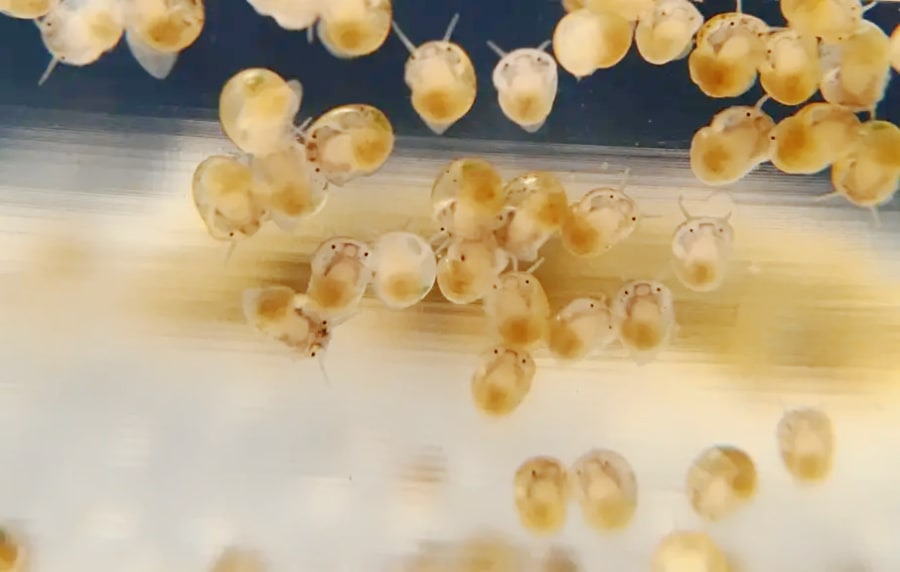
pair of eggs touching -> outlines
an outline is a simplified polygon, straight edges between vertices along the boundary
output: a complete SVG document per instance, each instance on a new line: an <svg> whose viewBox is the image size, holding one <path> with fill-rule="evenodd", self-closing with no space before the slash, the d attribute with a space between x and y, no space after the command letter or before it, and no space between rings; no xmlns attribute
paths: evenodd
<svg viewBox="0 0 900 572"><path fill-rule="evenodd" d="M769 137L772 141L769 159L781 172L792 174L813 174L830 167L833 191L823 197L840 196L855 206L871 210L877 222L877 209L891 201L900 187L900 128L888 121L874 120L862 122L848 109L828 103L811 103L781 121L770 130Z"/></svg>
<svg viewBox="0 0 900 572"><path fill-rule="evenodd" d="M52 59L39 82L44 83L58 64L81 67L91 64L118 45L123 35L131 53L139 64L154 78L163 79L169 75L182 51L194 43L202 32L205 22L205 9L203 0L0 0L0 11L17 18L34 20L40 32L42 40Z"/></svg>
<svg viewBox="0 0 900 572"><path fill-rule="evenodd" d="M620 63L634 44L644 61L656 65L663 65L686 57L692 48L694 36L705 22L703 16L690 0L640 0L629 2L618 0L563 0L567 13L556 26L553 36L554 53L559 64L578 79L590 76L597 70L611 68Z"/></svg>
<svg viewBox="0 0 900 572"><path fill-rule="evenodd" d="M248 0L249 5L259 14L274 19L281 28L292 31L308 30L311 42L315 33L327 51L336 57L344 59L355 58L371 54L381 47L390 33L392 18L392 0Z"/></svg>
<svg viewBox="0 0 900 572"><path fill-rule="evenodd" d="M541 456L528 459L518 467L513 478L514 502L519 521L525 529L534 534L542 535L555 534L563 528L568 516L568 507L573 496L578 503L586 523L594 529L606 531L624 528L631 521L637 506L638 488L635 474L627 460L616 452L604 449L596 449L587 452L577 459L568 470L559 460L552 457Z"/></svg>
<svg viewBox="0 0 900 572"><path fill-rule="evenodd" d="M465 50L458 44L450 40L459 18L458 13L452 19L442 38L416 45L406 36L397 24L393 23L394 31L410 53L404 68L404 81L410 90L412 107L426 125L436 134L442 134L467 114L474 104L477 92L477 79L473 63ZM546 43L536 48L520 48L507 52L492 42L487 43L500 59L492 72L492 80L501 110L506 117L527 132L534 133L543 126L552 109L558 90L558 73L555 60L544 51Z"/></svg>
<svg viewBox="0 0 900 572"><path fill-rule="evenodd" d="M286 80L273 71L263 68L248 68L232 76L221 89L219 100L219 121L224 133L241 151L256 157L262 157L285 150L300 141L311 163L323 163L318 165L331 184L342 185L358 177L372 174L384 164L392 151L394 144L393 128L384 113L372 106L363 104L343 105L330 110L312 122L296 127L294 122L303 101L303 86L298 80Z"/></svg>

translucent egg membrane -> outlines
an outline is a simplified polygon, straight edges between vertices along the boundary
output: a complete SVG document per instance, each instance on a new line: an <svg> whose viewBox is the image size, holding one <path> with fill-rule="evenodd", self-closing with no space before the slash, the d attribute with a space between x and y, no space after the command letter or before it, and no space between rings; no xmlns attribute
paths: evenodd
<svg viewBox="0 0 900 572"><path fill-rule="evenodd" d="M291 237L269 226L241 244L225 267L226 246L209 238L188 193L193 169L205 156L230 150L216 123L32 110L0 107L0 339L0 508L0 519L25 533L37 570L205 570L228 545L257 549L274 570L374 571L421 551L424 542L452 548L475 537L497 549L497 541L533 566L548 554L568 554L587 570L647 570L656 544L673 530L705 529L744 571L839 572L856 563L881 572L900 568L894 531L900 526L900 464L888 451L900 450L900 216L895 203L881 210L881 227L843 201L812 202L830 189L825 177L788 177L765 165L729 190L736 207L698 183L689 170L686 152L399 137L394 155L378 174L332 190L327 206ZM380 232L402 228L430 236L429 185L443 165L462 155L485 157L508 179L527 170L553 170L573 200L594 187L619 184L623 167L631 168L628 190L647 216L629 239L598 259L573 259L553 240L543 250L546 262L536 271L555 310L577 296L614 293L625 280L662 277L673 290L679 331L657 361L638 368L618 344L576 363L557 363L544 348L533 352L538 367L530 394L513 414L497 421L477 412L468 385L479 355L490 345L481 307L449 305L436 289L412 309L392 312L367 293L360 312L337 329L324 362L330 385L314 362L300 360L253 334L241 318L241 290L275 283L305 289L311 253L322 240L339 234L373 242ZM517 521L512 476L526 458L547 454L569 465L594 447L614 450L627 459L637 476L638 504L631 525L604 536L588 525L572 503L564 529L551 538L533 539ZM715 293L694 294L666 275L672 233L682 219L676 199L682 193L696 211L734 210L735 254L723 287ZM699 452L715 444L739 447L754 460L758 477L756 497L733 517L708 527L691 509L685 490L686 473ZM837 449L830 478L812 487L796 484L781 462L776 431L783 413L798 406L822 409L833 421Z"/></svg>

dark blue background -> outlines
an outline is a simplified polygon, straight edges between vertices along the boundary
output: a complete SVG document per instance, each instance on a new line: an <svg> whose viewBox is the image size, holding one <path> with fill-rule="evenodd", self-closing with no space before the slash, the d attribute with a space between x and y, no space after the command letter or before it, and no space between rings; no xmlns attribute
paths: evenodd
<svg viewBox="0 0 900 572"><path fill-rule="evenodd" d="M220 88L230 75L245 67L262 66L303 82L306 93L301 116L313 115L338 104L360 102L376 105L388 114L400 135L431 135L410 107L402 70L408 53L393 34L376 54L355 60L338 60L327 53L318 41L309 46L305 32L282 31L272 19L258 16L244 0L207 0L207 25L200 39L184 53L167 81L153 80L133 61L124 44L92 66L81 68L59 66L44 87L35 85L49 59L33 22L0 17L0 104L158 116L213 117ZM702 95L689 79L686 59L658 68L642 61L634 48L620 65L579 82L560 69L560 92L548 123L537 133L529 136L502 116L489 75L497 59L484 42L490 38L506 49L536 45L549 38L564 10L556 0L394 0L394 17L415 44L441 36L455 11L462 15L453 38L467 49L475 63L479 79L479 96L471 113L447 132L446 137L652 147L687 147L693 132L723 107L756 100L762 93L758 85L741 99L712 100ZM890 32L900 19L896 3L876 6L867 16ZM878 115L897 123L900 118L900 82L895 79ZM782 23L777 1L758 3L747 0L744 8L774 25ZM699 6L707 15L733 10L731 1L709 0ZM786 112L775 103L766 106L778 118Z"/></svg>

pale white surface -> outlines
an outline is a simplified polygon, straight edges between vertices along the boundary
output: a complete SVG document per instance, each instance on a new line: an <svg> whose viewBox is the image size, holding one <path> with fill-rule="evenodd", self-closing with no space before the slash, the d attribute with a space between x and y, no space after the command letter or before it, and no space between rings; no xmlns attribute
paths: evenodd
<svg viewBox="0 0 900 572"><path fill-rule="evenodd" d="M682 493L685 471L698 452L714 443L735 443L755 458L761 481L758 499L734 518L708 529L745 572L847 572L854 564L885 572L900 570L900 500L898 356L887 356L877 369L837 371L827 382L821 372L780 365L756 386L709 364L687 336L658 362L638 369L619 350L564 368L539 351L535 386L517 414L497 422L483 418L470 402L468 380L484 342L480 309L431 302L404 312L389 312L368 299L364 311L337 331L326 362L332 385L325 385L315 363L294 360L228 317L215 321L203 306L223 298L218 286L263 283L259 259L306 259L318 240L333 231L371 240L381 229L402 227L412 217L425 229L431 176L460 151L423 148L418 141L399 141L399 153L373 178L342 188L287 252L275 238L237 249L233 266L221 267L226 248L206 237L188 199L191 170L204 156L230 147L212 123L114 119L76 115L47 117L0 108L0 294L4 325L0 334L0 520L20 524L33 546L36 570L203 571L229 542L259 548L277 571L374 571L424 540L453 540L483 531L501 532L539 552L556 543L576 549L586 570L644 571L656 542L675 527L700 526ZM612 448L627 457L638 477L639 504L633 526L618 535L600 536L586 528L573 504L565 531L554 540L531 540L518 525L512 501L511 475L524 458L545 453L569 462L594 447ZM809 195L827 190L821 181L791 177L789 186L774 186L779 178L766 169L735 189L737 242L750 222L780 229L817 225L841 232L848 252L894 252L882 266L886 288L897 279L897 211L882 213L884 230L872 231L867 214L840 203L810 204ZM620 179L616 171L597 173L604 158L633 168L633 196L665 219L648 223L674 229L679 217L671 188L706 196L686 171L684 154L522 147L515 158L487 145L466 152L498 160L506 175L527 168L571 168L570 191L576 194ZM780 464L775 427L787 407L820 406L833 417L838 446L834 476L816 489L795 485ZM418 495L400 495L394 476L403 462L432 446L440 447L446 463L446 481ZM788 273L793 262L774 259L753 262ZM177 319L159 308L188 309ZM873 311L897 317L872 302Z"/></svg>

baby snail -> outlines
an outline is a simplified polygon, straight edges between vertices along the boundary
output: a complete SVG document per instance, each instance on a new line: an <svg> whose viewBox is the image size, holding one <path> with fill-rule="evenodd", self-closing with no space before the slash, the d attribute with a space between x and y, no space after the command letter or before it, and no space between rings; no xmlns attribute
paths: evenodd
<svg viewBox="0 0 900 572"><path fill-rule="evenodd" d="M418 46L412 43L394 21L393 30L410 53L405 65L404 72L405 82L411 93L411 103L415 111L430 130L439 136L467 114L475 102L477 90L477 81L474 66L466 51L459 44L449 41L459 19L458 13L451 20L442 39L427 42Z"/></svg>
<svg viewBox="0 0 900 572"><path fill-rule="evenodd" d="M342 317L355 310L373 277L376 261L369 246L363 242L345 237L336 237L324 241L313 253L311 261L311 273L306 295L311 307L316 309L318 314L329 317L338 316Z"/></svg>
<svg viewBox="0 0 900 572"><path fill-rule="evenodd" d="M192 196L195 207L212 238L222 241L230 241L233 247L239 241L254 236L268 215L253 191L253 174L251 168L239 159L230 156L214 155L202 161L195 170L192 182Z"/></svg>
<svg viewBox="0 0 900 572"><path fill-rule="evenodd" d="M258 553L254 551L233 547L229 547L215 560L209 572L265 572L268 568L264 562L262 556Z"/></svg>
<svg viewBox="0 0 900 572"><path fill-rule="evenodd" d="M777 428L777 440L781 458L788 472L799 481L810 482L819 482L827 478L832 469L835 451L835 438L832 423L828 416L816 409L803 408L787 412L780 421Z"/></svg>
<svg viewBox="0 0 900 572"><path fill-rule="evenodd" d="M499 226L498 217L506 205L506 192L501 175L492 164L485 160L477 158L461 158L450 163L437 177L432 189L431 198L434 218L442 225L442 232L456 238L479 239L492 232Z"/></svg>
<svg viewBox="0 0 900 572"><path fill-rule="evenodd" d="M536 366L532 357L528 352L503 346L497 346L481 355L476 369L471 380L471 389L473 401L479 410L492 417L506 416L513 412L521 403L529 392L536 372Z"/></svg>
<svg viewBox="0 0 900 572"><path fill-rule="evenodd" d="M546 340L550 310L548 298L541 284L530 270L523 272L507 272L499 276L484 297L484 308L492 335L496 336L502 343L514 348L525 349L531 348Z"/></svg>
<svg viewBox="0 0 900 572"><path fill-rule="evenodd" d="M738 97L751 89L756 82L759 67L766 58L765 38L770 28L762 19L741 13L739 3L737 11L714 16L699 29L696 40L696 46L688 58L689 71L691 80L707 96L717 98Z"/></svg>
<svg viewBox="0 0 900 572"><path fill-rule="evenodd" d="M359 177L372 175L382 167L393 151L395 139L392 125L383 112L373 106L361 104L339 106L328 111L314 121L302 132L309 161L321 169L321 174L332 184L341 186Z"/></svg>
<svg viewBox="0 0 900 572"><path fill-rule="evenodd" d="M585 358L596 348L604 348L614 341L616 336L606 295L599 294L591 297L579 297L569 302L550 320L547 337L547 347L552 356L560 360L572 361Z"/></svg>
<svg viewBox="0 0 900 572"><path fill-rule="evenodd" d="M819 85L819 89L825 101L847 107L856 112L868 111L872 114L879 103L884 97L891 77L890 40L885 32L877 25L865 19L851 34L837 36L834 40L823 41L820 49L822 70Z"/></svg>
<svg viewBox="0 0 900 572"><path fill-rule="evenodd" d="M896 73L900 73L900 24L898 24L893 31L890 38L890 52L891 64Z"/></svg>
<svg viewBox="0 0 900 572"><path fill-rule="evenodd" d="M663 350L667 348L677 329L672 292L662 283L649 280L639 280L627 283L619 290L612 301L611 312L612 320L617 337L636 364L643 365L653 361Z"/></svg>
<svg viewBox="0 0 900 572"><path fill-rule="evenodd" d="M0 572L24 572L28 566L27 557L27 551L19 539L9 530L4 527L0 527Z"/></svg>
<svg viewBox="0 0 900 572"><path fill-rule="evenodd" d="M560 236L563 247L573 255L581 257L591 257L601 255L628 238L638 226L640 215L636 202L626 194L625 189L629 172L626 170L619 188L604 187L591 190L578 201L571 205L560 232Z"/></svg>
<svg viewBox="0 0 900 572"><path fill-rule="evenodd" d="M327 182L319 169L308 161L304 147L296 142L270 154L254 156L251 162L253 177L253 188L259 202L277 226L287 232L292 232L304 221L321 211L327 200Z"/></svg>
<svg viewBox="0 0 900 572"><path fill-rule="evenodd" d="M242 306L245 319L252 328L267 337L277 341L296 351L299 356L310 358L322 358L331 340L331 331L327 322L321 319L314 313L308 312L302 304L303 296L298 296L294 290L285 286L272 286L261 288L253 288L245 290L242 297Z"/></svg>
<svg viewBox="0 0 900 572"><path fill-rule="evenodd" d="M860 0L779 0L781 11L790 28L804 35L830 40L838 36L852 33L862 22L863 9Z"/></svg>
<svg viewBox="0 0 900 572"><path fill-rule="evenodd" d="M847 108L829 103L815 102L806 105L794 114L780 121L770 133L771 144L770 159L773 165L782 172L790 174L815 174L827 168L836 161L848 155L853 149L859 136L861 123L856 114Z"/></svg>
<svg viewBox="0 0 900 572"><path fill-rule="evenodd" d="M501 225L494 233L501 248L505 250L513 260L513 268L517 270L519 262L535 263L539 257L539 251L548 240L559 232L567 216L568 202L565 190L557 177L549 172L530 172L513 179L506 184L504 192L507 198L505 210L500 216Z"/></svg>
<svg viewBox="0 0 900 572"><path fill-rule="evenodd" d="M104 54L117 46L125 30L124 16L119 0L62 0L56 4L42 17L34 20L41 34L42 41L51 56L51 60L37 84L42 85L49 77L59 63L79 67L94 63Z"/></svg>
<svg viewBox="0 0 900 572"><path fill-rule="evenodd" d="M444 254L438 262L437 277L437 284L444 297L453 304L469 304L481 299L490 291L495 280L509 264L507 255L497 244L491 234L478 239L451 238Z"/></svg>
<svg viewBox="0 0 900 572"><path fill-rule="evenodd" d="M633 518L637 505L638 488L635 473L626 459L615 451L600 449L595 449L581 456L573 465L570 471L574 493L580 505L584 519L593 528L600 531L618 530L627 526Z"/></svg>
<svg viewBox="0 0 900 572"><path fill-rule="evenodd" d="M714 116L710 124L698 130L692 138L689 154L691 170L700 181L708 185L717 186L732 184L740 180L758 166L769 159L771 142L770 134L775 126L774 120L760 108L766 97L755 106L733 106L725 109Z"/></svg>
<svg viewBox="0 0 900 572"><path fill-rule="evenodd" d="M224 85L219 97L219 121L226 136L241 150L252 155L261 156L272 154L282 150L294 143L294 120L300 108L302 97L302 85L296 80L287 81L271 70L260 68L249 68L236 73Z"/></svg>
<svg viewBox="0 0 900 572"><path fill-rule="evenodd" d="M711 537L703 532L676 531L668 535L657 545L652 558L652 572L732 572L733 570L726 556Z"/></svg>
<svg viewBox="0 0 900 572"><path fill-rule="evenodd" d="M694 461L687 472L686 485L688 497L695 512L700 516L712 522L718 521L732 514L752 500L757 491L757 471L751 458L743 451L737 448L728 446L714 446L704 450Z"/></svg>
<svg viewBox="0 0 900 572"><path fill-rule="evenodd" d="M258 14L273 18L280 27L286 30L297 31L311 28L318 19L321 11L320 5L324 0L247 0Z"/></svg>
<svg viewBox="0 0 900 572"><path fill-rule="evenodd" d="M402 309L410 307L421 301L431 290L436 280L437 266L435 255L430 244L414 233L402 231L396 231L382 234L374 244L375 255L373 289L377 298L388 307L394 309Z"/></svg>
<svg viewBox="0 0 900 572"><path fill-rule="evenodd" d="M615 66L626 56L633 42L634 22L612 12L592 10L584 8L567 13L560 21L555 28L552 39L553 50L557 61L561 67L579 79L590 76L598 69L607 69Z"/></svg>
<svg viewBox="0 0 900 572"><path fill-rule="evenodd" d="M642 58L650 64L661 65L687 57L693 47L693 39L704 22L704 18L691 0L656 0L650 10L639 19L635 31L635 44Z"/></svg>
<svg viewBox="0 0 900 572"><path fill-rule="evenodd" d="M695 292L710 292L718 289L724 281L731 258L734 240L734 231L729 222L732 212L720 217L690 215L684 204L683 197L679 197L679 206L685 219L675 230L671 244L673 273L684 286Z"/></svg>
<svg viewBox="0 0 900 572"><path fill-rule="evenodd" d="M380 48L390 34L392 21L392 9L391 0L328 0L322 2L319 20L317 26L318 37L329 53L338 58L347 59L370 55Z"/></svg>
<svg viewBox="0 0 900 572"><path fill-rule="evenodd" d="M770 33L765 40L766 54L758 69L761 86L767 95L779 103L791 106L801 104L813 96L819 88L820 68L819 63L818 40L813 36L805 36L792 29L782 29Z"/></svg>
<svg viewBox="0 0 900 572"><path fill-rule="evenodd" d="M164 79L169 75L177 60L179 53L194 43L201 34L205 21L205 10L203 0L130 0L124 3L126 31L125 36L126 42L135 60L155 79Z"/></svg>
<svg viewBox="0 0 900 572"><path fill-rule="evenodd" d="M870 210L876 223L879 224L877 208L891 201L900 186L900 128L890 122L877 120L871 120L862 124L859 137L850 153L831 164L831 181L835 191L821 198L837 195L842 196L852 204Z"/></svg>
<svg viewBox="0 0 900 572"><path fill-rule="evenodd" d="M506 117L530 134L538 131L544 124L552 109L558 90L558 74L556 61L544 51L551 41L547 41L536 48L520 48L507 53L492 42L488 42L489 47L501 58L492 72L492 80L497 93L499 106Z"/></svg>
<svg viewBox="0 0 900 572"><path fill-rule="evenodd" d="M519 519L524 528L534 534L552 534L557 532L565 525L570 494L569 477L563 464L555 458L543 456L528 458L517 470L514 477L514 499Z"/></svg>
<svg viewBox="0 0 900 572"><path fill-rule="evenodd" d="M16 19L22 19L33 20L42 17L46 15L62 1L60 0L0 0L0 13Z"/></svg>

